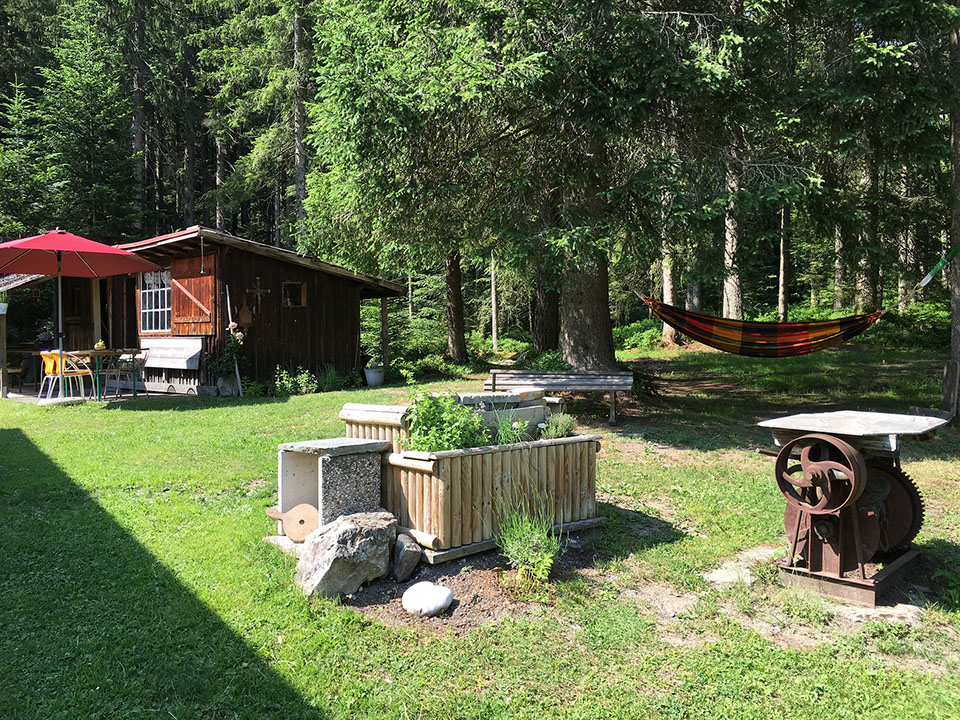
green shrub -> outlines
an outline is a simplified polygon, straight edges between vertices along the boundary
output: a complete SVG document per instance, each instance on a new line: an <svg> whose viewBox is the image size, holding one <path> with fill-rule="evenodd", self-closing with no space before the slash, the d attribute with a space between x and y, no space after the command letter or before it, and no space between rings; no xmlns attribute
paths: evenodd
<svg viewBox="0 0 960 720"><path fill-rule="evenodd" d="M299 367L292 373L278 366L275 372L275 378L273 388L273 395L284 396L316 393L319 388L319 383L315 375L306 369Z"/></svg>
<svg viewBox="0 0 960 720"><path fill-rule="evenodd" d="M547 439L554 439L572 436L576 427L576 419L571 415L564 413L554 413L549 416L547 420L546 425L542 432L542 438Z"/></svg>
<svg viewBox="0 0 960 720"><path fill-rule="evenodd" d="M351 382L351 378L339 375L333 366L328 364L324 367L324 372L318 379L320 392L329 392L342 390L355 385L359 384L359 382Z"/></svg>
<svg viewBox="0 0 960 720"><path fill-rule="evenodd" d="M405 449L434 452L438 451L474 447L487 444L488 437L480 415L469 408L458 403L450 392L437 395L418 394L413 399L409 415L410 431L409 436L403 443Z"/></svg>
<svg viewBox="0 0 960 720"><path fill-rule="evenodd" d="M612 329L615 348L619 350L630 349L652 349L659 346L662 339L662 322L654 318L650 318Z"/></svg>
<svg viewBox="0 0 960 720"><path fill-rule="evenodd" d="M460 379L467 376L473 372L472 367L451 363L441 355L429 355L422 358L412 360L402 359L393 360L387 373L387 380L393 382L401 380L409 381L433 377L438 377L446 379Z"/></svg>
<svg viewBox="0 0 960 720"><path fill-rule="evenodd" d="M526 361L523 365L522 369L534 371L563 371L571 369L570 365L563 359L559 351L555 350L551 350L541 354Z"/></svg>
<svg viewBox="0 0 960 720"><path fill-rule="evenodd" d="M496 542L512 568L517 572L517 584L522 587L546 583L555 560L561 548L561 538L552 533L554 515L548 510L545 498L539 496L532 498L522 496L505 505L498 515L498 526L494 536Z"/></svg>
<svg viewBox="0 0 960 720"><path fill-rule="evenodd" d="M498 444L513 444L523 441L527 423L521 420L514 420L514 413L504 411L496 413L494 429L495 441Z"/></svg>
<svg viewBox="0 0 960 720"><path fill-rule="evenodd" d="M251 380L248 378L243 378L242 383L243 393L245 397L258 398L268 395L268 388L265 384L258 381Z"/></svg>

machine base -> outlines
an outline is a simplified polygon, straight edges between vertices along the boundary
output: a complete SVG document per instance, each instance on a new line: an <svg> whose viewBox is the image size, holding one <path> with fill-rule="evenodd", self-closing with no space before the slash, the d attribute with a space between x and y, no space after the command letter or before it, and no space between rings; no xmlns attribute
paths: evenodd
<svg viewBox="0 0 960 720"><path fill-rule="evenodd" d="M812 572L802 567L789 567L779 563L781 580L786 586L797 587L867 606L876 606L878 597L915 567L919 560L920 554L918 550L905 550L875 574L862 581L858 576L839 578L835 576Z"/></svg>

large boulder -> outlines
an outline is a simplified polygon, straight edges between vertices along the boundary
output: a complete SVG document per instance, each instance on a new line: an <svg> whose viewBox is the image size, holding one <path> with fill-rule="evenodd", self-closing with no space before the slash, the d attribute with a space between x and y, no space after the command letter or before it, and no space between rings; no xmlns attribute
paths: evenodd
<svg viewBox="0 0 960 720"><path fill-rule="evenodd" d="M400 533L397 538L394 551L393 562L393 577L398 582L404 582L412 575L421 559L422 553L420 545L408 534Z"/></svg>
<svg viewBox="0 0 960 720"><path fill-rule="evenodd" d="M397 533L397 520L392 514L385 512L369 512L343 516L317 529L306 538L297 567L295 582L307 596L338 597L356 592L363 584L385 576L389 571Z"/></svg>

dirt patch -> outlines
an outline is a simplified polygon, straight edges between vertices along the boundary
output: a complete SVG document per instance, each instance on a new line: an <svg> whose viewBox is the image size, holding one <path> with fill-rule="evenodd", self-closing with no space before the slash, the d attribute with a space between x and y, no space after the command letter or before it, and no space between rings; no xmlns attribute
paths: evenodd
<svg viewBox="0 0 960 720"><path fill-rule="evenodd" d="M344 600L345 605L391 627L405 627L436 632L449 632L456 636L463 636L484 625L510 617L523 617L543 608L545 603L524 601L514 592L511 572L505 557L495 552L487 552L436 565L421 562L413 576L402 584L386 579L368 585ZM408 614L401 606L402 593L410 586L420 581L428 581L451 589L454 599L448 611L434 618L417 618ZM588 577L599 556L583 547L586 533L577 537L556 561L552 575L552 580L567 580L579 576Z"/></svg>
<svg viewBox="0 0 960 720"><path fill-rule="evenodd" d="M635 587L622 589L621 596L632 600L653 611L659 618L661 623L668 622L682 613L688 612L696 603L699 599L697 595L692 593L678 593L673 587L663 583L647 582Z"/></svg>
<svg viewBox="0 0 960 720"><path fill-rule="evenodd" d="M493 553L485 553L437 565L421 564L410 579L400 584L386 579L367 585L345 601L346 605L391 627L401 626L436 631L447 631L459 636L470 632L479 626L509 617L521 616L530 612L533 606L517 600L505 585L504 578L506 563L500 555ZM431 618L414 618L401 607L402 593L415 582L429 581L450 589L454 597L450 609L439 616Z"/></svg>

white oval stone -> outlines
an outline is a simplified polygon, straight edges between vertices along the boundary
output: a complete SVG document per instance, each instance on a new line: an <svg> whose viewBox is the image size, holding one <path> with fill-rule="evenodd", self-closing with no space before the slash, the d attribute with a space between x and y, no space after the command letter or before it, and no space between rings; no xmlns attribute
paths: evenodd
<svg viewBox="0 0 960 720"><path fill-rule="evenodd" d="M413 585L404 592L402 598L402 606L409 613L421 617L429 617L439 614L449 607L453 599L453 594L450 589L424 580Z"/></svg>

